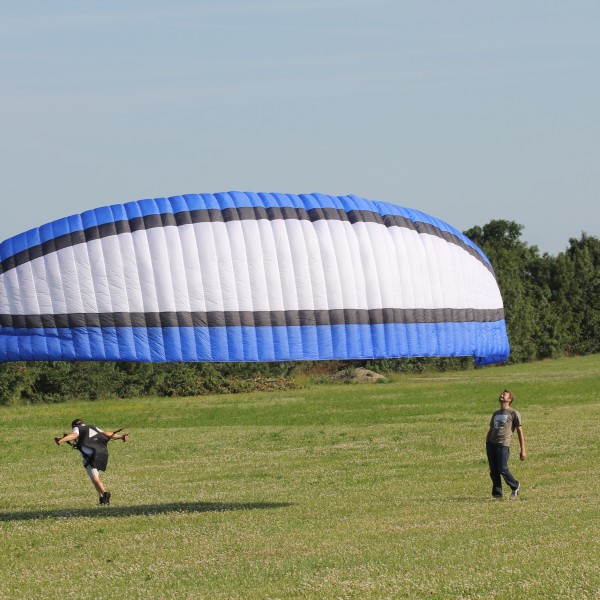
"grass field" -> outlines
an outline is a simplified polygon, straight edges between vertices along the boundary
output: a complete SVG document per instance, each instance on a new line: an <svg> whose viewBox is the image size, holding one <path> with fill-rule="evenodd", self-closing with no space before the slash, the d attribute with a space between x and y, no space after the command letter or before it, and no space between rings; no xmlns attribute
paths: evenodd
<svg viewBox="0 0 600 600"><path fill-rule="evenodd" d="M310 386L292 391L180 399L145 399L0 408L0 598L455 598L600 598L600 356L433 375L396 376L390 383ZM519 500L492 501L484 447L485 433L499 393L507 385L516 395L515 407L522 412L529 459L521 464L515 438L510 466L523 485ZM52 441L77 416L108 430L129 425L130 443L112 442L109 468L103 479L113 494L111 507L99 507L77 453Z"/></svg>

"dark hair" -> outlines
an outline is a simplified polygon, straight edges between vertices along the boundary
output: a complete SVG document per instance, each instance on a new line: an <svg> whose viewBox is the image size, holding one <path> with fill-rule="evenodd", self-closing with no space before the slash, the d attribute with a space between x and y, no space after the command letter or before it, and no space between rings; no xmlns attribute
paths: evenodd
<svg viewBox="0 0 600 600"><path fill-rule="evenodd" d="M72 428L77 427L84 424L84 421L80 419L74 419L71 425Z"/></svg>

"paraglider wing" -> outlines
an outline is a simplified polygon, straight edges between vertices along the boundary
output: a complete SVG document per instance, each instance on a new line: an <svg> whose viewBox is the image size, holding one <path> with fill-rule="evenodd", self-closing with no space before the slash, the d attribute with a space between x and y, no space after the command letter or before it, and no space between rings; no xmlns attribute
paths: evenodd
<svg viewBox="0 0 600 600"><path fill-rule="evenodd" d="M506 360L509 350L501 296L491 265L480 249L454 228L423 213L387 203L373 202L355 196L295 195L233 192L152 199L100 208L54 222L4 241L0 247L0 360L227 361L315 360L423 356L472 356L481 364Z"/></svg>

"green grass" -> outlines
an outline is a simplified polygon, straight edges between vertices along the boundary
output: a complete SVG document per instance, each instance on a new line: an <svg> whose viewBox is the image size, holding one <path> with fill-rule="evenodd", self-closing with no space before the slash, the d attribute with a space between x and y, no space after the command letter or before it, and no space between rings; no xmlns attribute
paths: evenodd
<svg viewBox="0 0 600 600"><path fill-rule="evenodd" d="M147 399L1 408L0 413L0 598L333 598L600 598L600 356L435 375L398 376L387 384L325 385L290 391L181 399ZM516 438L510 467L523 484L520 500L493 502L483 443L489 420L504 386L511 388L523 417L529 460L519 463ZM99 507L76 452L51 441L77 416L106 429L129 425L132 441L110 443L111 459L104 480L114 496L111 507Z"/></svg>

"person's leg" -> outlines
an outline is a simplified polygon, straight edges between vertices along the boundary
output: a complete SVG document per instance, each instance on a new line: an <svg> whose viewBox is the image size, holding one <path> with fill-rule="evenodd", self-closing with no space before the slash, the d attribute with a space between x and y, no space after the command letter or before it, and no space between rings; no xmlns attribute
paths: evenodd
<svg viewBox="0 0 600 600"><path fill-rule="evenodd" d="M510 450L508 446L501 446L501 454L500 473L508 486L514 491L519 488L519 483L514 477L510 471L508 467L508 462L510 454Z"/></svg>
<svg viewBox="0 0 600 600"><path fill-rule="evenodd" d="M501 458L498 452L498 446L488 442L486 445L486 449L490 472L490 477L493 483L492 496L499 498L503 495L501 478L500 475Z"/></svg>
<svg viewBox="0 0 600 600"><path fill-rule="evenodd" d="M100 497L104 496L106 492L105 488L99 477L99 473L97 469L93 468L89 465L87 465L86 470L90 478Z"/></svg>

